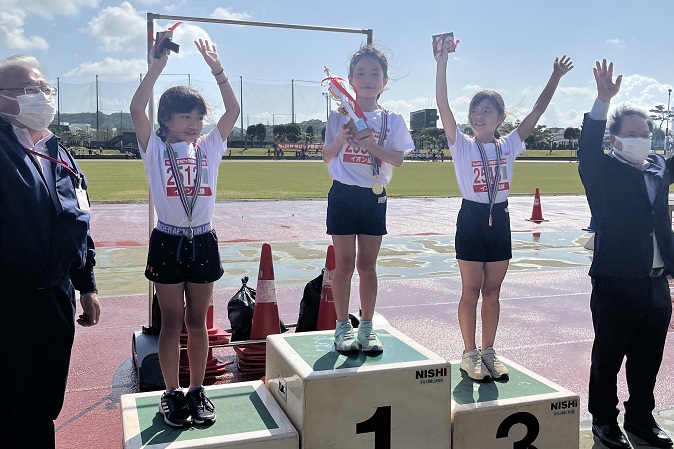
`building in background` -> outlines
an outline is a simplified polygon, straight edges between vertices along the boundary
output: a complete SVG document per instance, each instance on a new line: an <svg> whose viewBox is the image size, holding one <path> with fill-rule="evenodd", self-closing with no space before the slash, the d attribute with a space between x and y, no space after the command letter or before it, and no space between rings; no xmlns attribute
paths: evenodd
<svg viewBox="0 0 674 449"><path fill-rule="evenodd" d="M410 113L410 125L411 131L420 130L426 128L434 128L437 126L437 122L438 118L437 109L422 109L424 110L415 111Z"/></svg>

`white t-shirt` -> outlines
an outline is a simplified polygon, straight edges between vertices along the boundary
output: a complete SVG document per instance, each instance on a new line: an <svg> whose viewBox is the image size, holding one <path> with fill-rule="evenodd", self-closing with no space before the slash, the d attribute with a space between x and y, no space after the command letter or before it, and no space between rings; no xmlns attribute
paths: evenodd
<svg viewBox="0 0 674 449"><path fill-rule="evenodd" d="M150 136L147 150L143 152L139 142L140 153L145 166L147 176L158 220L166 224L179 227L188 227L190 224L178 193L177 185L169 162L166 144L153 132ZM222 138L216 126L212 131L199 137L196 143L201 150L201 185L197 200L193 209L191 226L195 227L210 223L212 218L215 200L219 165L226 150L226 144ZM195 146L186 142L179 142L171 144L175 154L175 159L186 189L188 203L191 203L195 184L196 162L196 155Z"/></svg>
<svg viewBox="0 0 674 449"><path fill-rule="evenodd" d="M485 174L480 152L474 138L465 135L457 130L457 134L454 146L448 143L453 160L458 185L464 199L485 204L489 204ZM501 169L501 178L495 203L500 203L507 200L512 180L513 165L516 157L525 151L525 146L515 129L509 135L499 138L499 142L501 149L500 159ZM496 154L496 145L492 143L483 143L492 176L497 167Z"/></svg>
<svg viewBox="0 0 674 449"><path fill-rule="evenodd" d="M344 184L370 188L377 182L385 186L390 182L392 175L391 165L380 160L379 178L374 179L370 155L367 150L345 144L337 156L330 162L328 171L331 178ZM402 151L406 154L414 149L414 144L406 125L401 115L387 110L388 118L387 135L382 147L390 150ZM330 144L336 137L340 130L341 126L347 123L349 119L335 111L331 111L326 128L325 139L325 145ZM374 138L378 141L382 124L382 113L379 111L365 112L368 126L374 130Z"/></svg>

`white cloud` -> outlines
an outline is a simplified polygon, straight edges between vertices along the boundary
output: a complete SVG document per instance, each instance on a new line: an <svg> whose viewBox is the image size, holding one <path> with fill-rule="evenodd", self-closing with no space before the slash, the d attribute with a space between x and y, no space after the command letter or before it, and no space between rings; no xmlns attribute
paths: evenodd
<svg viewBox="0 0 674 449"><path fill-rule="evenodd" d="M482 88L482 87L478 85L466 85L462 87L462 90L467 92L471 92L475 93L483 89Z"/></svg>
<svg viewBox="0 0 674 449"><path fill-rule="evenodd" d="M134 78L138 79L138 74L147 72L147 64L145 60L141 59L128 59L126 60L107 57L100 61L92 61L84 62L65 74L64 76L85 76L98 75L108 77L113 77L125 79Z"/></svg>
<svg viewBox="0 0 674 449"><path fill-rule="evenodd" d="M174 30L174 36L173 41L179 45L180 45L180 50L178 54L171 54L171 57L177 57L181 58L192 55L199 54L193 42L200 39L207 40L211 43L216 45L216 50L218 43L213 41L209 35L203 28L187 23L183 23Z"/></svg>
<svg viewBox="0 0 674 449"><path fill-rule="evenodd" d="M606 41L605 42L609 44L621 47L625 47L625 42L617 38L613 38L611 39L606 39Z"/></svg>
<svg viewBox="0 0 674 449"><path fill-rule="evenodd" d="M47 40L38 35L26 36L24 26L33 14L50 20L56 15L74 16L83 8L93 8L98 6L98 0L62 0L58 1L48 0L3 0L0 12L0 47L22 51L33 50L46 50L49 46Z"/></svg>
<svg viewBox="0 0 674 449"><path fill-rule="evenodd" d="M211 18L227 20L249 20L251 17L251 15L247 13L240 13L234 12L231 8L227 8L217 7L211 14Z"/></svg>
<svg viewBox="0 0 674 449"><path fill-rule="evenodd" d="M48 44L46 40L39 36L25 36L25 32L23 27L25 24L26 14L21 11L14 11L10 12L0 12L0 41L0 47L25 51L26 50L47 50Z"/></svg>
<svg viewBox="0 0 674 449"><path fill-rule="evenodd" d="M146 22L140 13L138 13L130 3L125 1L120 6L108 7L103 10L97 15L93 17L82 31L96 39L102 49L109 52L138 51L145 48L146 26Z"/></svg>
<svg viewBox="0 0 674 449"><path fill-rule="evenodd" d="M57 15L74 16L83 8L97 8L99 4L99 0L61 0L57 1L51 0L4 0L3 2L25 11L30 14L34 14L47 18L51 18Z"/></svg>

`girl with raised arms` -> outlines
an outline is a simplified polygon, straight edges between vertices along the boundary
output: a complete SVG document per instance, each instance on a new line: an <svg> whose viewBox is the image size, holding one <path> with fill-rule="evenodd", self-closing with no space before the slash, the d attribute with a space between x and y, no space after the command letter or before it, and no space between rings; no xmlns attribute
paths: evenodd
<svg viewBox="0 0 674 449"><path fill-rule="evenodd" d="M210 69L219 88L226 111L209 134L201 135L208 110L203 95L186 85L168 88L160 97L157 116L159 127L156 134L145 111L155 84L167 64L168 56L165 50L159 58L153 58L147 74L133 97L130 109L158 219L156 228L151 232L145 277L154 282L162 314L158 353L166 390L162 395L159 410L167 424L177 427L213 423L216 417L214 405L205 395L203 387L208 349L206 318L213 290L213 283L223 275L216 234L211 225L216 194L218 168L226 149L226 141L239 115L240 107L226 75L215 47L200 39L195 45ZM179 373L180 335L184 321L189 335L187 348L190 368L190 387L186 394L179 387Z"/></svg>
<svg viewBox="0 0 674 449"><path fill-rule="evenodd" d="M561 78L572 69L572 62L566 55L555 59L551 76L531 111L508 136L500 136L498 129L506 118L504 102L500 94L489 90L478 92L470 101L468 121L475 133L474 138L460 132L448 101L446 76L448 56L452 43L448 41L435 56L437 62L436 81L436 101L453 160L458 184L463 198L456 225L455 249L461 275L462 289L458 310L458 317L464 345L460 367L471 379L480 380L490 377L495 379L508 375L508 370L498 358L493 348L500 314L499 294L512 254L510 227L507 198L512 180L513 163L518 155L525 151L524 141L530 134L549 104ZM481 317L482 323L481 347L476 346L476 320L478 299L482 293Z"/></svg>

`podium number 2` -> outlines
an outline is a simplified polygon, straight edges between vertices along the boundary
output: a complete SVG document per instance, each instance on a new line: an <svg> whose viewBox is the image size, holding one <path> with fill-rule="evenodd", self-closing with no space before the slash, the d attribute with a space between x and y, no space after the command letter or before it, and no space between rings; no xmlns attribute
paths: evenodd
<svg viewBox="0 0 674 449"><path fill-rule="evenodd" d="M361 434L374 432L375 436L375 444L374 449L390 449L391 429L391 406L382 406L377 408L376 412L368 419L362 422L356 424L356 434Z"/></svg>
<svg viewBox="0 0 674 449"><path fill-rule="evenodd" d="M499 426L496 433L496 438L504 438L508 436L510 430L514 425L519 423L525 425L527 431L524 437L520 440L513 443L513 449L537 449L537 447L532 444L538 436L540 430L540 426L538 420L533 414L525 412L517 412L504 419Z"/></svg>

